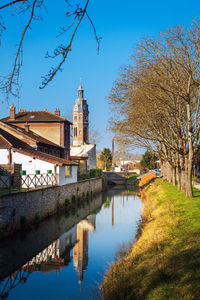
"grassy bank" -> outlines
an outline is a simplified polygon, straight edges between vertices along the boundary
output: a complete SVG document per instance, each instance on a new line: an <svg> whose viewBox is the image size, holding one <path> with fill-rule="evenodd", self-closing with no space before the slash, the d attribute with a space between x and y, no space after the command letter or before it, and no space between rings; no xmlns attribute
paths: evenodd
<svg viewBox="0 0 200 300"><path fill-rule="evenodd" d="M115 300L136 299L140 300L151 299L155 300L160 299L180 300L185 299L189 300L196 299L200 299L200 191L194 189L194 198L188 199L174 187L168 183L164 182L158 178L154 183L150 184L142 193L142 198L144 202L143 215L143 222L139 239L137 241L124 259L111 266L103 285L104 299Z"/></svg>

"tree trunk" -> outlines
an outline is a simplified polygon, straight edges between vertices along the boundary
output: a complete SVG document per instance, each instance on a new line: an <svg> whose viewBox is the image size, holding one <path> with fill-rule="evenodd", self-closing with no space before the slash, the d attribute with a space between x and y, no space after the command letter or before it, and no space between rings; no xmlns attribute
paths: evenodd
<svg viewBox="0 0 200 300"><path fill-rule="evenodd" d="M187 162L187 171L186 176L187 174L186 181L186 197L189 198L193 196L192 187L192 176L193 160L193 155L192 142L192 138L189 142L189 150Z"/></svg>
<svg viewBox="0 0 200 300"><path fill-rule="evenodd" d="M181 169L181 192L185 192L184 193L186 192L186 187L185 174L185 170L183 169Z"/></svg>
<svg viewBox="0 0 200 300"><path fill-rule="evenodd" d="M164 161L160 160L160 164L161 172L160 176L163 177L163 162Z"/></svg>
<svg viewBox="0 0 200 300"><path fill-rule="evenodd" d="M171 166L167 161L167 181L170 183L172 183L172 170Z"/></svg>
<svg viewBox="0 0 200 300"><path fill-rule="evenodd" d="M178 186L178 190L181 191L181 169L179 165L177 168L177 174Z"/></svg>
<svg viewBox="0 0 200 300"><path fill-rule="evenodd" d="M176 185L176 169L174 166L172 169L172 183L175 187Z"/></svg>
<svg viewBox="0 0 200 300"><path fill-rule="evenodd" d="M163 173L162 176L163 174L163 179L166 180L167 180L167 170L166 161L163 161L162 167L163 169Z"/></svg>
<svg viewBox="0 0 200 300"><path fill-rule="evenodd" d="M186 197L189 198L193 196L192 189L192 175L193 157L193 151L192 138L192 134L191 117L190 106L191 105L187 104L187 118L188 136L188 149L186 174Z"/></svg>

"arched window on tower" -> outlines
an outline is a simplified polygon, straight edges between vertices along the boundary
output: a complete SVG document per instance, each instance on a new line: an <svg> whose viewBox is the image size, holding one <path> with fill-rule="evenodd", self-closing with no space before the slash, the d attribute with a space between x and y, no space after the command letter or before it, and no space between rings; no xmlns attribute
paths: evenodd
<svg viewBox="0 0 200 300"><path fill-rule="evenodd" d="M74 137L77 137L77 127L74 127Z"/></svg>

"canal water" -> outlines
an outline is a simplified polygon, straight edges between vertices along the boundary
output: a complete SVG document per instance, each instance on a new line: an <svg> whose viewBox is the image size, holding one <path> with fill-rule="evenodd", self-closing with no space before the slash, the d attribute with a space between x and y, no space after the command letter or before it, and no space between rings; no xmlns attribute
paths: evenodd
<svg viewBox="0 0 200 300"><path fill-rule="evenodd" d="M28 232L20 233L11 238L1 242L0 249L0 299L25 300L68 300L101 299L101 295L99 287L110 264L116 260L134 239L140 219L141 211L141 201L137 194L123 189L110 189L107 193L95 197L87 204L76 210L49 218Z"/></svg>

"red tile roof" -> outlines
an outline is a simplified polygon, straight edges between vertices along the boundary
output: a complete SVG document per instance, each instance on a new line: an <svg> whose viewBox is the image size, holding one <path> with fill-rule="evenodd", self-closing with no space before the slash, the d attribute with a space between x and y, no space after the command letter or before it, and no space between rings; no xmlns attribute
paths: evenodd
<svg viewBox="0 0 200 300"><path fill-rule="evenodd" d="M57 157L56 156L41 152L34 149L30 146L4 130L0 127L0 148L10 148L12 147L14 151L30 156L46 161L51 163L61 165L59 166L68 165L79 165L76 162Z"/></svg>
<svg viewBox="0 0 200 300"><path fill-rule="evenodd" d="M12 147L12 146L0 133L0 148L5 148L6 149Z"/></svg>
<svg viewBox="0 0 200 300"><path fill-rule="evenodd" d="M8 147L22 148L27 149L31 148L29 149L33 148L26 143L17 138L13 135L9 133L1 128L0 129L0 134L2 138L3 136L3 139L1 139L1 147L3 148L7 148L8 144L11 145Z"/></svg>
<svg viewBox="0 0 200 300"><path fill-rule="evenodd" d="M89 158L87 157L75 156L71 156L69 157L73 160L86 160Z"/></svg>
<svg viewBox="0 0 200 300"><path fill-rule="evenodd" d="M68 160L61 158L45 153L32 149L25 149L13 148L13 151L15 151L19 153L34 157L38 159L42 160L55 164L62 166L65 165L71 165L78 166L78 163L74 162L75 161Z"/></svg>
<svg viewBox="0 0 200 300"><path fill-rule="evenodd" d="M6 128L6 126L15 132L18 132L20 134L24 135L24 136L29 138L34 141L37 142L53 146L58 148L62 148L63 149L64 147L54 143L51 141L45 138L30 130L27 132L24 128L18 127L12 124L7 124L3 122L0 121L0 128L1 126L1 125Z"/></svg>
<svg viewBox="0 0 200 300"><path fill-rule="evenodd" d="M27 122L31 123L36 122L63 122L63 121L71 123L65 118L50 112L46 111L21 111L15 115L15 120L9 118L11 117L9 116L5 118L1 119L1 121L15 123L21 123Z"/></svg>

